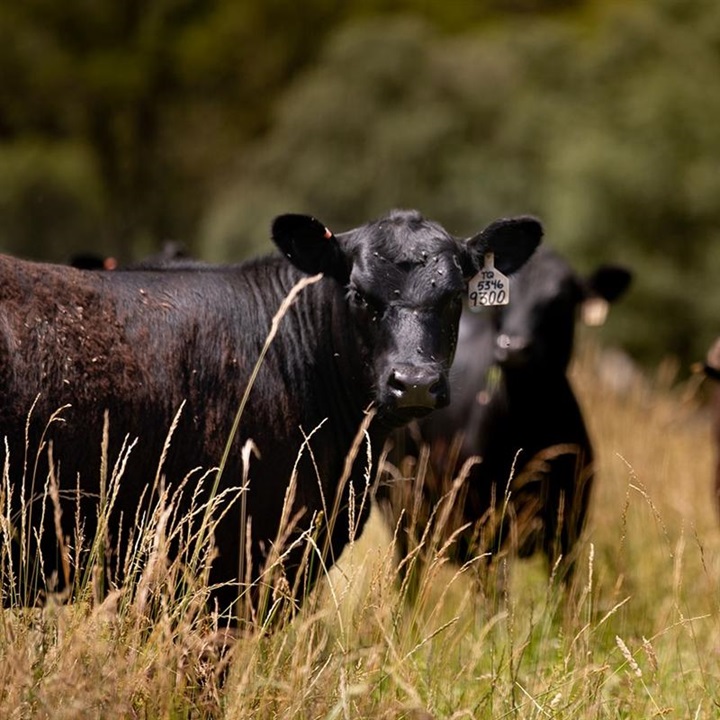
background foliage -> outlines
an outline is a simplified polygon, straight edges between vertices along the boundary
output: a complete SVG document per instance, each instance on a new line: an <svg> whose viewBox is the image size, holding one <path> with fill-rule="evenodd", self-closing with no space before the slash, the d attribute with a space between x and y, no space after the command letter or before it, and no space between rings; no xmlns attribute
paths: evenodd
<svg viewBox="0 0 720 720"><path fill-rule="evenodd" d="M720 255L720 8L714 0L635 0L631 2L524 0L437 4L416 0L331 0L240 2L229 0L131 0L121 3L27 1L0 6L0 250L30 257L63 261L76 250L95 250L129 259L150 251L167 238L181 239L203 258L232 261L268 247L267 229L273 214L290 210L310 212L341 230L395 206L416 206L458 234L470 234L496 216L528 211L543 217L548 241L566 252L583 271L600 262L623 262L636 269L637 283L605 332L637 358L650 364L671 353L686 362L700 358L718 329Z"/></svg>

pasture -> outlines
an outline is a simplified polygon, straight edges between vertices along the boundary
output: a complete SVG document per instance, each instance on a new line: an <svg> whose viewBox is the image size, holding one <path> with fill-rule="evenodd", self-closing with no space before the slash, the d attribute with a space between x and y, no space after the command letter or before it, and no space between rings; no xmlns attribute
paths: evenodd
<svg viewBox="0 0 720 720"><path fill-rule="evenodd" d="M355 539L329 577L315 589L294 619L275 632L242 633L228 651L224 634L204 607L202 552L187 552L199 559L193 575L180 577L177 564L168 568L163 531L168 514L147 522L135 546L146 560L126 590L99 599L92 574L81 580L78 602L67 606L52 599L44 609L6 609L0 624L0 717L5 718L290 718L304 720L319 718L589 718L712 717L720 706L720 525L712 495L714 451L695 379L673 386L671 367L617 389L602 381L596 349L585 343L572 367L572 377L597 449L598 470L587 536L582 541L575 585L563 594L540 560L501 563L478 591L478 565L451 567L429 540L429 562L412 597L396 580L392 535L374 513L362 537Z"/></svg>

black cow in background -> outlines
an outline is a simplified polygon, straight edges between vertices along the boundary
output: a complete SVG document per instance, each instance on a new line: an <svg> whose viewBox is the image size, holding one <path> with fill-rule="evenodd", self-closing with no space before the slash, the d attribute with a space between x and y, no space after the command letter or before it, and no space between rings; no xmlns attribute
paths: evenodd
<svg viewBox="0 0 720 720"><path fill-rule="evenodd" d="M116 258L112 256L105 256L91 252L74 253L68 261L68 265L77 269L86 270L103 270L110 271L118 268L118 263Z"/></svg>
<svg viewBox="0 0 720 720"><path fill-rule="evenodd" d="M121 269L155 269L168 264L185 262L189 265L194 262L184 245L178 241L168 240L162 244L161 249L157 252L149 255L138 261L120 264L114 256L105 256L92 252L85 252L73 254L70 258L68 264L72 267L85 270L103 270L107 271Z"/></svg>
<svg viewBox="0 0 720 720"><path fill-rule="evenodd" d="M715 446L716 460L714 483L715 503L720 513L720 337L717 337L709 349L703 367L705 375L713 381L709 403L712 427L712 434Z"/></svg>
<svg viewBox="0 0 720 720"><path fill-rule="evenodd" d="M402 469L398 477L377 491L381 509L398 532L401 555L406 556L424 534L441 547L459 530L448 551L452 559L461 565L484 553L496 554L509 548L526 557L541 548L553 568L560 556L564 561L558 571L566 574L572 567L574 548L584 526L593 478L593 453L583 416L566 373L572 355L578 309L582 306L598 315L594 322L602 321L608 304L619 298L630 284L631 273L620 267L601 267L587 278L581 278L562 257L544 245L510 282L510 304L473 314L466 307L461 318L458 347L451 374L453 400L450 406L394 435L398 446L390 456ZM428 455L427 469L415 461L424 448ZM425 476L416 480L404 478L419 471Z"/></svg>
<svg viewBox="0 0 720 720"><path fill-rule="evenodd" d="M109 506L107 571L116 585L125 581L123 560L136 522L169 486L178 518L209 500L214 481L220 504L213 529L217 555L211 566L212 599L227 617L250 579L256 597L272 580L263 570L275 555L285 579L273 587L279 597L297 603L324 566L332 566L353 532L360 533L368 513L366 474L368 457L375 462L390 431L449 402L448 373L455 349L463 293L486 252L494 252L497 264L509 274L526 261L541 240L541 224L532 218L499 220L469 240L459 240L415 211L393 211L389 216L336 236L311 216L282 215L273 222L272 237L282 254L234 266L172 265L167 269L100 272L0 258L0 457L11 491L11 524L0 527L15 540L24 536L24 562L14 557L15 575L2 574L5 599L14 591L31 603L42 586L42 578L32 586L19 567L56 575L58 588L70 582L88 558L78 548L78 528L85 539L95 537L99 504ZM279 307L298 283L319 272L325 275L303 288L281 321L253 385L222 474L202 475L221 462L240 402ZM128 455L117 495L113 494L111 469L128 441L136 443ZM244 448L251 439L260 453L249 463L249 487L241 493ZM100 459L105 413L109 419L108 467ZM158 466L170 426L179 414L159 479ZM111 479L105 493L100 481L103 476Z"/></svg>

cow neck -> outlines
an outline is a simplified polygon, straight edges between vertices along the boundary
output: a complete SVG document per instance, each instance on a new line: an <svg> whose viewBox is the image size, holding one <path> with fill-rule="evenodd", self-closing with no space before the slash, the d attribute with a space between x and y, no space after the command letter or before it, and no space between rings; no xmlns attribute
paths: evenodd
<svg viewBox="0 0 720 720"><path fill-rule="evenodd" d="M346 302L344 288L332 279L325 278L302 291L293 308L299 329L294 333L292 319L285 327L289 337L283 341L293 343L293 352L298 353L298 345L303 345L299 361L305 363L308 381L306 402L316 408L320 416L316 420L325 422L338 441L345 442L356 434L372 401L372 385L369 378L370 369L364 361ZM290 287L304 276L289 265L290 269L285 283Z"/></svg>
<svg viewBox="0 0 720 720"><path fill-rule="evenodd" d="M321 378L338 421L342 423L345 431L355 435L372 403L373 397L373 384L370 377L372 369L365 360L363 350L358 341L358 335L353 330L353 321L344 297L345 291L336 285L329 288L329 324L327 336L328 342L323 344L322 350L327 354L327 366L331 370ZM378 424L373 423L373 429Z"/></svg>

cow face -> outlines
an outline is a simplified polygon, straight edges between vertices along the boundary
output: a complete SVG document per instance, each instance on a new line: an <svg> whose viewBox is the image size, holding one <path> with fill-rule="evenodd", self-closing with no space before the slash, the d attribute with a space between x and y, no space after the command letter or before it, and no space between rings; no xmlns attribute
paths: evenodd
<svg viewBox="0 0 720 720"><path fill-rule="evenodd" d="M323 272L344 287L351 325L347 330L356 337L374 390L374 403L380 416L395 425L449 404L448 372L455 352L459 319L468 281L482 265L485 253L494 252L496 268L509 275L525 262L540 242L542 229L538 220L524 217L497 221L469 240L454 239L438 224L424 219L417 211L394 211L389 216L336 236L314 218L298 215L282 215L273 224L273 240L294 265L308 273Z"/></svg>
<svg viewBox="0 0 720 720"><path fill-rule="evenodd" d="M510 304L493 311L496 330L495 360L505 368L524 368L531 367L565 371L571 358L578 307L586 303L600 303L600 310L621 297L631 283L631 273L623 267L602 266L586 278L580 276L571 267L567 261L547 247L543 247L511 280Z"/></svg>

